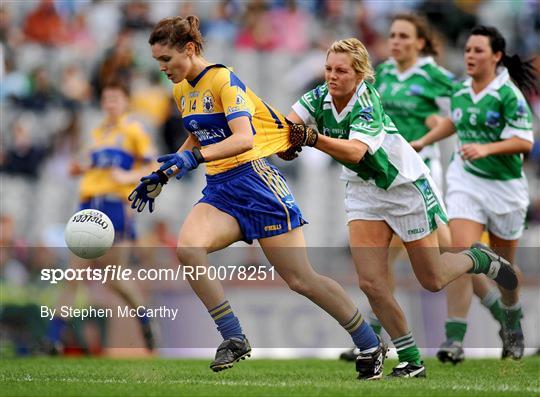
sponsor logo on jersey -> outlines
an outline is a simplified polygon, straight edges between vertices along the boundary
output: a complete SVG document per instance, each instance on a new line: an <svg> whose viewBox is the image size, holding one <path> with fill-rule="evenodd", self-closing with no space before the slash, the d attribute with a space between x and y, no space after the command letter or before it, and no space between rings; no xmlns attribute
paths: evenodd
<svg viewBox="0 0 540 397"><path fill-rule="evenodd" d="M199 123L195 120L191 120L189 123L189 127L194 131L198 130L200 128Z"/></svg>
<svg viewBox="0 0 540 397"><path fill-rule="evenodd" d="M326 127L323 127L323 135L341 139L345 139L348 138L348 131L346 130L334 128L331 129Z"/></svg>
<svg viewBox="0 0 540 397"><path fill-rule="evenodd" d="M369 122L373 120L373 107L368 107L360 110L359 117L363 120Z"/></svg>
<svg viewBox="0 0 540 397"><path fill-rule="evenodd" d="M245 101L242 95L238 94L236 97L236 102L235 100L236 105L245 105Z"/></svg>
<svg viewBox="0 0 540 397"><path fill-rule="evenodd" d="M456 108L452 113L452 118L453 122L459 122L461 119L463 115L463 110L462 112L461 108Z"/></svg>
<svg viewBox="0 0 540 397"><path fill-rule="evenodd" d="M501 116L499 112L491 111L487 111L486 116L486 126L490 127L491 128L496 128L500 126L500 116Z"/></svg>
<svg viewBox="0 0 540 397"><path fill-rule="evenodd" d="M313 98L316 99L320 98L321 97L323 93L322 88L322 86L317 86L312 92Z"/></svg>
<svg viewBox="0 0 540 397"><path fill-rule="evenodd" d="M214 101L213 97L209 91L206 91L203 96L203 112L208 113L212 113L214 110Z"/></svg>
<svg viewBox="0 0 540 397"><path fill-rule="evenodd" d="M414 84L413 84L409 87L409 91L407 93L408 96L415 96L420 95L424 92L424 88L422 86Z"/></svg>
<svg viewBox="0 0 540 397"><path fill-rule="evenodd" d="M516 115L519 117L523 117L527 116L528 112L527 111L527 105L525 101L526 100L520 99L517 102L517 106Z"/></svg>
<svg viewBox="0 0 540 397"><path fill-rule="evenodd" d="M197 91L193 91L189 93L189 97L192 98L197 97L199 96L199 92Z"/></svg>

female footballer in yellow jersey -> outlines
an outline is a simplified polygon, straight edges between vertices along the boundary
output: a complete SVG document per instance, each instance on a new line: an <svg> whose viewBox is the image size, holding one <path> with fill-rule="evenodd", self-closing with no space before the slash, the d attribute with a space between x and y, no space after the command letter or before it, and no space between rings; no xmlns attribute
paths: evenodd
<svg viewBox="0 0 540 397"><path fill-rule="evenodd" d="M71 163L70 172L73 176L82 176L80 184L80 209L96 209L105 213L112 221L115 231L115 245L130 245L136 238L133 219L127 211L126 197L135 186L140 176L150 171L152 166L150 160L154 154L150 139L139 122L130 119L127 113L129 102L129 90L124 86L116 82L108 82L103 89L101 99L101 106L104 113L103 121L91 133L88 146L85 154L88 158L87 164L76 162ZM135 308L139 306L140 294L134 287L125 282L112 281L106 284L131 307ZM46 335L52 351L56 352L62 349L61 339L66 323L62 317L54 317ZM66 282L58 299L57 307L73 304L78 284ZM102 258L93 262L93 265L126 263L125 250L113 249ZM142 334L147 348L153 349L155 343L148 317L139 317ZM71 266L87 266L88 262L71 257Z"/></svg>
<svg viewBox="0 0 540 397"><path fill-rule="evenodd" d="M146 205L153 211L154 200L172 175L179 179L205 161L207 168L207 185L203 191L203 196L193 208L180 230L177 252L178 258L183 265L208 265L207 253L222 249L239 240L247 241L258 240L267 258L291 289L307 297L335 318L351 335L353 340L360 350L372 353L360 374L361 379L378 378L384 355L383 346L340 285L334 281L315 272L308 259L301 227L305 222L285 181L278 170L266 161L265 157L289 148L288 138L290 126L284 118L255 95L231 70L220 64L212 64L202 57L202 40L197 16L167 18L157 24L149 39L153 57L158 61L160 68L174 84L174 95L190 136L177 153L160 156L157 161L163 164L159 170L143 178L141 184L131 193L132 207L142 211ZM207 308L224 340L218 349L211 367L215 372L232 367L233 363L249 355L251 348L230 305L220 282L206 277L190 280L190 285Z"/></svg>

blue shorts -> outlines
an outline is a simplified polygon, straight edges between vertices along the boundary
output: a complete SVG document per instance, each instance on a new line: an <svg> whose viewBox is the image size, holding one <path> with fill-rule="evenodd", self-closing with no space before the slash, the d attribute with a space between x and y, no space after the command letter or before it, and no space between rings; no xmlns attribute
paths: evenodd
<svg viewBox="0 0 540 397"><path fill-rule="evenodd" d="M264 238L282 234L307 223L303 218L300 210L281 173L264 159L260 159L246 163L235 168L215 175L207 175L207 185L203 191L203 196L198 203L206 203L234 217L239 224L245 241L250 244L256 239Z"/></svg>
<svg viewBox="0 0 540 397"><path fill-rule="evenodd" d="M112 196L97 196L80 203L79 210L88 209L96 209L106 214L111 220L113 224L115 232L115 241L122 240L136 240L136 234L134 220L127 213L127 203L120 198Z"/></svg>

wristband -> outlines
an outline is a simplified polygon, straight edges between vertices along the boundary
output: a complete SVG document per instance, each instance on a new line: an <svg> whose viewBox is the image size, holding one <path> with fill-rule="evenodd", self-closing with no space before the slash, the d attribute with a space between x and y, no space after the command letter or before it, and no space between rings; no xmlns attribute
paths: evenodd
<svg viewBox="0 0 540 397"><path fill-rule="evenodd" d="M193 155L196 160L198 164L206 162L199 148L197 147L193 147L192 151Z"/></svg>
<svg viewBox="0 0 540 397"><path fill-rule="evenodd" d="M154 172L154 173L158 175L159 179L159 182L163 185L167 184L169 179L167 175L166 175L164 171L158 169L158 170Z"/></svg>

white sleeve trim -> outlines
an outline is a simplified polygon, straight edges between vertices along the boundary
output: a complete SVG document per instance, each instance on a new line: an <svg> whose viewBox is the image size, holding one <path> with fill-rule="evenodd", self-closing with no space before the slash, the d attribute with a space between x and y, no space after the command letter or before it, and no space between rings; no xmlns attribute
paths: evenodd
<svg viewBox="0 0 540 397"><path fill-rule="evenodd" d="M351 131L348 139L355 139L360 141L368 146L368 153L372 155L381 147L383 142L385 133L382 131L374 136L355 131Z"/></svg>
<svg viewBox="0 0 540 397"><path fill-rule="evenodd" d="M292 106L292 110L303 120L304 124L308 125L312 125L315 124L315 120L311 115L307 109L298 101Z"/></svg>
<svg viewBox="0 0 540 397"><path fill-rule="evenodd" d="M530 142L534 142L533 131L531 130L525 130L513 128L508 125L507 124L500 135L501 139L509 139L513 137L517 137Z"/></svg>

